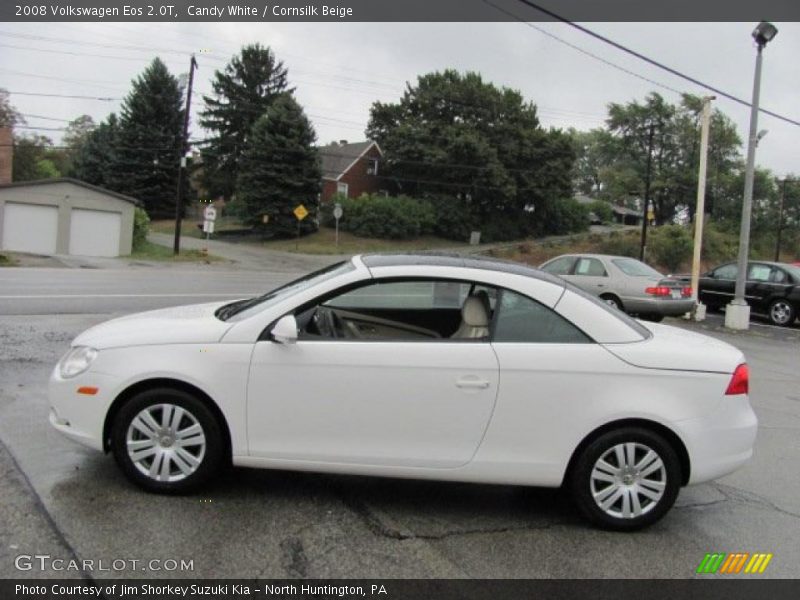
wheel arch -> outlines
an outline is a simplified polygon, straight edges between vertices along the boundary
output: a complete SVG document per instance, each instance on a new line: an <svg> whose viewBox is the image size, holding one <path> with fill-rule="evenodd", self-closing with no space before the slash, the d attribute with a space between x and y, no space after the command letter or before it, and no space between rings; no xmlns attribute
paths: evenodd
<svg viewBox="0 0 800 600"><path fill-rule="evenodd" d="M562 480L567 482L575 466L578 458L587 446L600 436L608 432L625 427L637 427L649 430L662 436L674 449L678 457L681 468L681 486L687 485L691 474L691 463L687 448L681 439L673 430L658 422L646 419L634 418L613 421L598 427L585 436L572 453Z"/></svg>
<svg viewBox="0 0 800 600"><path fill-rule="evenodd" d="M604 300L609 298L615 300L621 308L623 310L625 310L625 306L619 294L614 291L603 291L598 297Z"/></svg>
<svg viewBox="0 0 800 600"><path fill-rule="evenodd" d="M223 436L225 456L229 459L232 455L232 445L230 429L228 422L218 405L206 392L196 386L182 380L162 377L143 380L132 384L117 395L106 414L103 427L103 450L107 453L110 449L110 439L112 427L120 408L131 398L137 394L154 388L169 388L182 391L191 394L206 405L218 421Z"/></svg>

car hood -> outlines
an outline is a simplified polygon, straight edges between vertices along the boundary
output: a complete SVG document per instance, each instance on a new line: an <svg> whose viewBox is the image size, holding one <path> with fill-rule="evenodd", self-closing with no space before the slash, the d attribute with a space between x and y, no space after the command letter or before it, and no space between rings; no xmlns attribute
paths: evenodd
<svg viewBox="0 0 800 600"><path fill-rule="evenodd" d="M605 344L604 347L619 358L632 365L645 368L725 373L732 373L739 364L746 362L743 353L736 347L711 337L672 326L647 322L640 323L654 334L648 339L633 343Z"/></svg>
<svg viewBox="0 0 800 600"><path fill-rule="evenodd" d="M73 340L72 346L84 345L98 349L138 345L194 343L209 343L219 341L231 325L216 318L214 314L217 309L231 301L173 307L138 313L106 321L83 332Z"/></svg>

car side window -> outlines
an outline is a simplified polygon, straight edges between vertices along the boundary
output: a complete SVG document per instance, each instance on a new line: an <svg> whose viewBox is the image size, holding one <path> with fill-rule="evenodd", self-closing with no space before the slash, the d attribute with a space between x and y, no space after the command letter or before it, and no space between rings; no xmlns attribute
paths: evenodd
<svg viewBox="0 0 800 600"><path fill-rule="evenodd" d="M495 319L492 341L498 343L508 342L513 343L556 343L561 344L592 343L591 339L579 329L553 310L525 296L509 290L502 290L499 305Z"/></svg>
<svg viewBox="0 0 800 600"><path fill-rule="evenodd" d="M769 265L757 264L752 264L749 268L748 279L750 280L762 282L767 282L770 280L771 268Z"/></svg>
<svg viewBox="0 0 800 600"><path fill-rule="evenodd" d="M582 257L578 259L575 269L575 275L596 276L607 276L606 271L601 261L595 258Z"/></svg>
<svg viewBox="0 0 800 600"><path fill-rule="evenodd" d="M300 339L309 341L342 340L367 341L432 341L440 339L477 342L488 340L489 328L497 302L497 288L473 282L441 279L406 279L402 280L374 281L354 289L348 289L300 308L296 314Z"/></svg>
<svg viewBox="0 0 800 600"><path fill-rule="evenodd" d="M713 272L713 276L715 279L734 280L737 278L738 269L736 264L730 264L719 267Z"/></svg>
<svg viewBox="0 0 800 600"><path fill-rule="evenodd" d="M787 283L789 278L787 273L781 269L773 267L770 276L770 281L776 283Z"/></svg>
<svg viewBox="0 0 800 600"><path fill-rule="evenodd" d="M551 274L558 275L565 275L569 274L576 258L572 256L563 256L565 257L560 257L543 266L542 270Z"/></svg>

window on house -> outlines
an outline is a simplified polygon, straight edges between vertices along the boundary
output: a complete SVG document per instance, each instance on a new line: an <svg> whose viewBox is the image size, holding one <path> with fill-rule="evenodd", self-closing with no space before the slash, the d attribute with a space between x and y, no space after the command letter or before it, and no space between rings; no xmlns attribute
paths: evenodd
<svg viewBox="0 0 800 600"><path fill-rule="evenodd" d="M345 196L345 197L349 197L349 187L347 183L344 183L341 182L337 183L337 194L341 194Z"/></svg>
<svg viewBox="0 0 800 600"><path fill-rule="evenodd" d="M378 162L379 162L377 158L369 158L367 164L367 174L377 176L378 174Z"/></svg>

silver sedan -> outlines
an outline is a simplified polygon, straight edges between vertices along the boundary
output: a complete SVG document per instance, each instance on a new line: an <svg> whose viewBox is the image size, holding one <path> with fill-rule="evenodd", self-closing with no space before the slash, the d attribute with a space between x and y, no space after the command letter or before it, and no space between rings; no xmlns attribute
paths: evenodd
<svg viewBox="0 0 800 600"><path fill-rule="evenodd" d="M627 312L649 320L660 321L665 316L678 316L690 311L693 305L691 288L681 281L665 276L643 262L629 257L598 254L570 254L556 257L541 265L540 269L559 276L587 292L598 296L609 304Z"/></svg>

